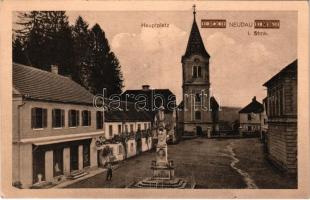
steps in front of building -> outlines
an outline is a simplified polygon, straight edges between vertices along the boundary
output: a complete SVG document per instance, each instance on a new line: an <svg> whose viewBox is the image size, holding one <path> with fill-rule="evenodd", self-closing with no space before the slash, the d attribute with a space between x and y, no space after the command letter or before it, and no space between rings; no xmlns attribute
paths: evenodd
<svg viewBox="0 0 310 200"><path fill-rule="evenodd" d="M88 174L88 172L82 171L74 171L68 176L69 177L67 178L72 180L80 178Z"/></svg>

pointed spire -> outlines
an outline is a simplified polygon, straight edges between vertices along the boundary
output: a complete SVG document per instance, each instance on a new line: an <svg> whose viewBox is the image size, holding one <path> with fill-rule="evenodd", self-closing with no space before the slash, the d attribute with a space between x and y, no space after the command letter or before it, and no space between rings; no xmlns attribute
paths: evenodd
<svg viewBox="0 0 310 200"><path fill-rule="evenodd" d="M193 12L194 18L190 34L187 46L186 51L182 59L190 56L194 54L197 54L208 58L210 57L204 46L203 41L200 34L199 29L196 22L196 6L194 3L193 8Z"/></svg>
<svg viewBox="0 0 310 200"><path fill-rule="evenodd" d="M196 10L196 5L194 3L193 7L193 11L194 19L195 22Z"/></svg>

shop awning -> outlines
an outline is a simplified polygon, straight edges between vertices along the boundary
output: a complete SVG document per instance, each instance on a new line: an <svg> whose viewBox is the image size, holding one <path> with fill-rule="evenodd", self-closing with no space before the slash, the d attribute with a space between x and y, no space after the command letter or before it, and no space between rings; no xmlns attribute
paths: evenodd
<svg viewBox="0 0 310 200"><path fill-rule="evenodd" d="M21 139L20 143L31 143L38 146L40 145L44 145L62 142L74 141L78 140L89 139L97 136L104 135L104 132L102 131L98 132L85 133L75 134L62 135L54 136L50 136L46 137L34 138Z"/></svg>

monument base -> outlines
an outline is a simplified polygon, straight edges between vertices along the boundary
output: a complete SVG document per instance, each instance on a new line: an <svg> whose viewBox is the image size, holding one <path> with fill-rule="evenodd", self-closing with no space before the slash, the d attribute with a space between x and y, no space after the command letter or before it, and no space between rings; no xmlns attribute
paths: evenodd
<svg viewBox="0 0 310 200"><path fill-rule="evenodd" d="M153 176L133 184L129 187L136 188L157 188L161 189L168 188L174 188L178 189L193 188L195 187L195 183L193 183L181 178L175 178L174 175L174 168L171 166L153 166L152 168L153 172Z"/></svg>

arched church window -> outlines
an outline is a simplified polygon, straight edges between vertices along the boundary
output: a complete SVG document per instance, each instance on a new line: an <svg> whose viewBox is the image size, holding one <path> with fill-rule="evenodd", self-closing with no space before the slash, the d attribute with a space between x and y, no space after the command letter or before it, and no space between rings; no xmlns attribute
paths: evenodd
<svg viewBox="0 0 310 200"><path fill-rule="evenodd" d="M202 77L202 75L201 66L197 66L197 77Z"/></svg>
<svg viewBox="0 0 310 200"><path fill-rule="evenodd" d="M197 74L198 74L197 70L197 66L193 66L192 72L193 72L192 76L193 78L197 78Z"/></svg>
<svg viewBox="0 0 310 200"><path fill-rule="evenodd" d="M202 77L202 73L201 66L193 66L193 71L192 69L193 74L193 78L197 78Z"/></svg>

